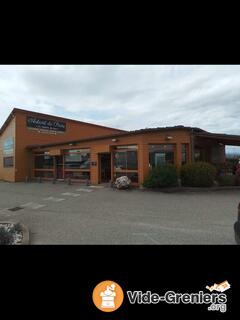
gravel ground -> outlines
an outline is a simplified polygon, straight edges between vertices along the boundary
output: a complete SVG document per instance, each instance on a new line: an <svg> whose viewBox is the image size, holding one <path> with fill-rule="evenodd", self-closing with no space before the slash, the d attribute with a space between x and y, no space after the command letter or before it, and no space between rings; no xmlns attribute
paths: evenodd
<svg viewBox="0 0 240 320"><path fill-rule="evenodd" d="M118 191L106 187L100 188L94 188L78 185L69 185L62 183L53 184L49 183L14 183L0 182L0 221L23 222L30 230L30 244L235 244L233 226L237 216L237 206L240 200L240 190L229 190L210 192L205 191L199 192L170 193L154 192L138 190ZM19 207L22 209L15 211L9 211L9 208Z"/></svg>

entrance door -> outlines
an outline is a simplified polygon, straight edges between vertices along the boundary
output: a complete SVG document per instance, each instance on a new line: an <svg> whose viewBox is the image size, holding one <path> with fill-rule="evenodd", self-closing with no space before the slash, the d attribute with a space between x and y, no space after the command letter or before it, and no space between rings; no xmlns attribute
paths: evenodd
<svg viewBox="0 0 240 320"><path fill-rule="evenodd" d="M56 179L63 179L63 156L55 156L55 161L56 167L55 165L56 175Z"/></svg>
<svg viewBox="0 0 240 320"><path fill-rule="evenodd" d="M100 159L99 158L100 168L100 183L102 183L109 182L111 179L111 153L103 153L99 155Z"/></svg>

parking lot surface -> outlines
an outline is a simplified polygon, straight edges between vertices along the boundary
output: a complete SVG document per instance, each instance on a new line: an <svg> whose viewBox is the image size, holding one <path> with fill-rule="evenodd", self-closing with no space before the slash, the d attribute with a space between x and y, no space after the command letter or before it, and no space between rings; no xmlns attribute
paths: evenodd
<svg viewBox="0 0 240 320"><path fill-rule="evenodd" d="M77 184L69 185L62 183L14 183L0 182L0 221L18 221L23 223L29 228L31 244L147 244L151 245L158 244L235 244L233 226L237 216L237 207L240 200L240 190L233 190L209 192L205 191L199 192L169 193L135 190L120 191L104 186L94 187Z"/></svg>

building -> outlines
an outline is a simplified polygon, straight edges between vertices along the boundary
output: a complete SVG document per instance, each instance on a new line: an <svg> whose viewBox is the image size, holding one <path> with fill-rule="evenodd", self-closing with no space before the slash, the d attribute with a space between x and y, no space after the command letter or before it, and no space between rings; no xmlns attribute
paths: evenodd
<svg viewBox="0 0 240 320"><path fill-rule="evenodd" d="M30 164L32 159L32 152L27 149L27 145L38 144L42 144L57 143L77 139L81 139L103 135L121 133L125 131L73 120L63 118L14 108L0 130L0 180L12 181L13 182L24 181L26 177L35 176L34 171L32 173ZM60 166L59 159L61 158L54 155L56 161L56 165ZM42 172L43 176L48 174Z"/></svg>
<svg viewBox="0 0 240 320"><path fill-rule="evenodd" d="M14 109L0 130L0 179L8 181L24 181L27 177L34 178L41 177L45 179L65 179L69 178L79 181L89 180L93 184L97 184L112 181L122 175L126 175L137 185L141 184L147 176L151 168L163 163L172 163L179 167L186 163L201 160L216 164L225 163L225 145L240 145L240 136L211 133L198 128L180 126L144 129L133 131L126 131L43 114L18 109Z"/></svg>

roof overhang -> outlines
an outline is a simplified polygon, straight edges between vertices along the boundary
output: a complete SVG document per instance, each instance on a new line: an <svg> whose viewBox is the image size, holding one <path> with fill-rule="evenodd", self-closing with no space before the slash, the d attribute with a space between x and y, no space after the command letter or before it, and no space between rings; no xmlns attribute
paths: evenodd
<svg viewBox="0 0 240 320"><path fill-rule="evenodd" d="M227 145L240 146L240 135L221 134L215 133L197 133L193 135L196 137L203 139L210 140L214 141L215 139L216 143L222 143L223 145Z"/></svg>

